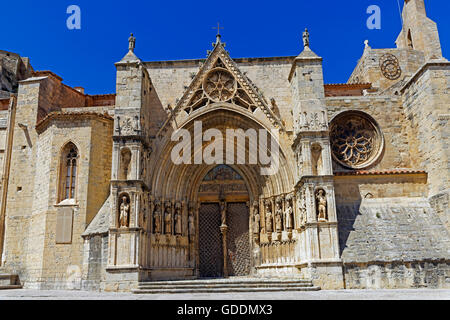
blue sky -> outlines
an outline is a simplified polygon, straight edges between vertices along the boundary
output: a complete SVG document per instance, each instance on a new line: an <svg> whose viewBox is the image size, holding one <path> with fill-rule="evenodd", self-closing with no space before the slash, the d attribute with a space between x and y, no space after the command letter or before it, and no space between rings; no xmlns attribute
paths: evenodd
<svg viewBox="0 0 450 320"><path fill-rule="evenodd" d="M135 52L143 61L204 58L215 38L214 28L219 21L224 28L221 32L232 57L297 56L301 50L301 33L307 26L311 35L311 48L324 58L325 83L346 82L363 50L364 40L368 39L372 48L386 48L395 46L394 42L401 28L397 0L379 0L265 1L120 1L116 0L104 1L73 0L69 1L23 0L6 2L1 11L0 27L3 31L0 49L12 51L31 58L31 62L35 70L50 70L61 76L66 84L73 86L83 86L89 94L115 93L115 63L127 53L129 33L133 32L137 39ZM438 23L444 56L450 58L450 0L426 0L428 16ZM381 30L369 30L366 26L366 8L371 5L378 5L381 9ZM67 30L67 7L74 4L81 8L81 30Z"/></svg>

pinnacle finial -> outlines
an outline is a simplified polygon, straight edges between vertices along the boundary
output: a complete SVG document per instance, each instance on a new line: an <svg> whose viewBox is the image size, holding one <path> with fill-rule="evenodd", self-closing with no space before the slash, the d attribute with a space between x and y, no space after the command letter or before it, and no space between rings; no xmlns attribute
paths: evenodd
<svg viewBox="0 0 450 320"><path fill-rule="evenodd" d="M305 31L303 33L303 37L304 49L309 48L310 42L309 37L310 35L307 28L305 28Z"/></svg>
<svg viewBox="0 0 450 320"><path fill-rule="evenodd" d="M217 29L216 42L216 44L221 42L221 38L220 29L225 29L222 27L220 27L220 23L218 21L217 26L218 27L213 27L213 29Z"/></svg>
<svg viewBox="0 0 450 320"><path fill-rule="evenodd" d="M131 33L129 39L128 38L129 44L129 51L134 52L135 47L136 39L133 35L133 33Z"/></svg>

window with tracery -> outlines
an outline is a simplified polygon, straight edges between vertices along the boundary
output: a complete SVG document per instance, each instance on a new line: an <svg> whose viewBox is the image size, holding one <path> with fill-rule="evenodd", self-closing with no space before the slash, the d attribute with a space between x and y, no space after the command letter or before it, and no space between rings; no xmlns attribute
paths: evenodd
<svg viewBox="0 0 450 320"><path fill-rule="evenodd" d="M379 156L383 147L383 138L380 129L373 119L361 112L350 112L343 112L333 120L330 126L330 135L332 154L334 160L345 167L356 169L364 168L370 166Z"/></svg>
<svg viewBox="0 0 450 320"><path fill-rule="evenodd" d="M257 106L244 88L230 71L226 67L224 63L219 58L214 66L205 76L200 86L195 91L184 109L189 114L194 111L207 105L220 102L231 103L244 108L252 112L256 110Z"/></svg>
<svg viewBox="0 0 450 320"><path fill-rule="evenodd" d="M78 166L78 148L72 143L70 143L63 149L62 156L61 185L60 200L71 199L75 199L76 193L77 172Z"/></svg>

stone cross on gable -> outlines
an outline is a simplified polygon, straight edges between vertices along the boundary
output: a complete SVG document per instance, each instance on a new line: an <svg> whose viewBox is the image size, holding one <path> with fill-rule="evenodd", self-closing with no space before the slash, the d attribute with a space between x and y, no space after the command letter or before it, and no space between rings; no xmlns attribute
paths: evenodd
<svg viewBox="0 0 450 320"><path fill-rule="evenodd" d="M133 35L133 34L132 32L128 40L129 42L129 51L134 52L136 39Z"/></svg>
<svg viewBox="0 0 450 320"><path fill-rule="evenodd" d="M218 21L217 26L218 27L213 27L213 29L217 29L216 42L217 43L219 43L221 38L220 29L225 29L222 27L220 27L220 23ZM215 45L214 43L213 46Z"/></svg>

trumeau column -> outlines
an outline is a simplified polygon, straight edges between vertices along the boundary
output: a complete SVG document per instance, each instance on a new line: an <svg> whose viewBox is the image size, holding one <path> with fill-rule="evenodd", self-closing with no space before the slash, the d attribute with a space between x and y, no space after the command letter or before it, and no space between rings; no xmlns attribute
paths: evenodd
<svg viewBox="0 0 450 320"><path fill-rule="evenodd" d="M294 99L293 113L294 117L294 139L292 148L298 159L302 160L302 167L298 168L299 173L295 187L296 196L301 198L299 202L306 205L306 217L298 229L302 243L297 246L303 251L300 255L302 259L299 266L304 276L312 278L315 284L325 288L343 288L342 265L339 255L339 245L331 158L327 114L324 89L322 65L322 58L316 55L309 47L309 34L306 29L303 35L304 45L304 51L294 60L289 77L290 84Z"/></svg>
<svg viewBox="0 0 450 320"><path fill-rule="evenodd" d="M145 255L143 243L148 236L148 225L145 221L144 212L150 208L143 208L149 202L148 198L149 194L145 178L145 169L140 167L146 163L142 158L149 149L149 145L142 125L145 102L144 78L146 77L146 71L141 61L134 53L135 38L131 36L129 40L130 44L128 53L121 61L115 64L117 69L117 89L114 121L112 174L111 187L112 198L114 202L112 206L110 225L109 258L107 270L107 284L113 287L125 279L129 282L129 288L136 288L138 282L148 278Z"/></svg>

